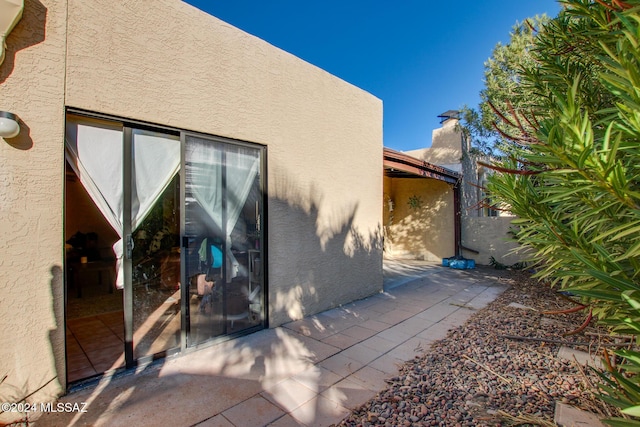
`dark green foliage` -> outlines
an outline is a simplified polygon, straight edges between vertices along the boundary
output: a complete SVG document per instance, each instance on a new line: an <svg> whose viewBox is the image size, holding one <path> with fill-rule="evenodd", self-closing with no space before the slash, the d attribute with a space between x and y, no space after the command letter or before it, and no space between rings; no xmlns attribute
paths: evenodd
<svg viewBox="0 0 640 427"><path fill-rule="evenodd" d="M492 256L491 255L489 265L493 266L495 269L500 270L510 269L513 270L521 270L526 268L527 264L523 262L519 262L509 265L503 264L499 262Z"/></svg>
<svg viewBox="0 0 640 427"><path fill-rule="evenodd" d="M522 76L526 69L533 68L534 62L532 51L538 30L550 20L546 15L541 15L516 23L512 29L509 44L498 43L493 50L492 55L485 63L484 83L485 87L481 92L481 103L477 109L463 108L462 113L463 130L473 139L473 153L494 156L500 152L501 145L505 143L505 138L495 129L494 124L499 118L492 108L490 102L498 111L531 112L533 106L537 104L537 97L522 81ZM502 130L508 134L516 132L503 122Z"/></svg>
<svg viewBox="0 0 640 427"><path fill-rule="evenodd" d="M566 0L559 16L542 27L529 50L533 62L524 61L519 77L522 94L529 94L525 109L512 107L524 102L516 98L507 104L507 109L496 108L498 126L510 142L501 146L504 156L494 166L497 172L491 177L488 189L494 198L507 206L519 218L513 222L518 227L517 240L532 249L538 277L582 297L599 320L611 326L612 333L636 334L640 333L640 0ZM640 354L633 352L615 352L622 363L603 376L603 398L621 408L627 416L640 417ZM640 425L630 418L607 421L611 425Z"/></svg>

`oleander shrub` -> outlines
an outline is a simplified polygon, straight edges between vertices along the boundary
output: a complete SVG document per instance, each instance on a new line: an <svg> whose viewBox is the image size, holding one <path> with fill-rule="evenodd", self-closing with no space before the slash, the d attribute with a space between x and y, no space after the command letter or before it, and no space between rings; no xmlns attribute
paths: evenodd
<svg viewBox="0 0 640 427"><path fill-rule="evenodd" d="M640 324L640 0L566 0L560 14L541 29L531 48L534 64L522 67L518 77L524 93L531 94L527 111L508 108L494 109L499 119L497 126L510 142L502 147L503 155L491 165L496 171L489 180L488 191L516 215L517 241L532 250L537 276L581 297L599 321L609 325L613 334L639 334ZM619 407L624 416L605 421L614 426L640 426L640 352L628 350L610 354L620 361L602 376L601 390L603 399Z"/></svg>

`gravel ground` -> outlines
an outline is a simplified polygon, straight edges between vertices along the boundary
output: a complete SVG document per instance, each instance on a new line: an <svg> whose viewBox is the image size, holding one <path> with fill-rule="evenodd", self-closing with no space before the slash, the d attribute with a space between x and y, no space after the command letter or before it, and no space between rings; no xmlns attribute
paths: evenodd
<svg viewBox="0 0 640 427"><path fill-rule="evenodd" d="M599 351L598 333L604 333L591 325L581 333L569 336L562 335L579 327L586 317L585 311L569 314L542 314L546 311L570 308L575 306L553 290L533 280L525 272L504 272L498 280L510 285L509 289L486 308L477 312L466 324L450 332L445 339L435 342L426 353L403 365L398 376L388 379L388 388L353 412L339 426L472 426L553 425L555 402L560 401L604 416L613 414L613 410L603 405L594 395L594 385L598 382L595 374L578 366L576 361L559 360L556 356L561 345L547 340L571 342L590 342L590 346L570 346L583 351ZM546 341L527 341L508 339L504 335L540 338ZM531 308L509 307L514 302Z"/></svg>

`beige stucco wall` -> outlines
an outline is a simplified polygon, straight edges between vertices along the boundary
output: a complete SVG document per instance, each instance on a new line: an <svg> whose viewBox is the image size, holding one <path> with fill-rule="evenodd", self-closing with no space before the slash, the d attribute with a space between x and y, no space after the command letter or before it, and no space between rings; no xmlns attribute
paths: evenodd
<svg viewBox="0 0 640 427"><path fill-rule="evenodd" d="M515 242L511 240L509 232L512 227L511 223L514 217L482 217L480 218L466 218L462 223L462 246L478 251L479 254L464 250L463 255L467 258L474 259L477 264L488 265L492 256L499 262L506 265L510 265L527 260L527 253Z"/></svg>
<svg viewBox="0 0 640 427"><path fill-rule="evenodd" d="M382 288L381 264L382 104L379 99L265 42L177 0L125 1L100 0L90 2L70 1L67 80L67 105L85 109L268 145L269 223L269 302L271 327L368 295Z"/></svg>
<svg viewBox="0 0 640 427"><path fill-rule="evenodd" d="M394 205L395 203L393 199L392 184L393 179L387 176L383 176L383 206L382 210L383 214L383 236L384 246L383 248L385 256L390 256L393 250L393 243L391 239L391 231L393 224Z"/></svg>
<svg viewBox="0 0 640 427"><path fill-rule="evenodd" d="M63 284L63 139L65 106L259 143L268 146L269 313L271 326L378 292L382 287L382 102L366 92L178 0L130 1L35 0L26 2L24 17L8 39L7 59L0 69L0 109L16 113L24 120L22 136L0 144L0 220L3 236L0 255L3 277L0 283L3 328L0 337L0 377L8 375L0 389L2 400L13 400L44 386L32 399L42 401L63 390L64 367Z"/></svg>
<svg viewBox="0 0 640 427"><path fill-rule="evenodd" d="M24 16L7 38L6 60L0 66L0 110L14 112L23 121L20 136L5 141L0 138L0 268L2 274L0 280L0 378L7 377L0 385L0 402L15 401L33 392L32 401L43 401L54 397L61 389L59 378L64 378L64 344L62 274L63 252L62 235L63 183L64 80L65 19L66 6L63 0L25 1ZM9 420L13 414L0 414L0 424Z"/></svg>
<svg viewBox="0 0 640 427"><path fill-rule="evenodd" d="M420 259L439 262L443 258L455 255L453 188L443 181L421 178L385 178L385 200L393 200L393 212L389 212L388 203L385 203L385 256L392 258ZM409 199L414 196L420 200L420 206L412 208L409 203Z"/></svg>
<svg viewBox="0 0 640 427"><path fill-rule="evenodd" d="M441 127L433 130L431 147L415 150L407 151L406 154L421 160L453 170L463 174L462 189L462 216L467 217L477 217L482 215L479 203L481 196L481 191L478 187L478 172L477 159L468 153L470 149L469 141L464 139L458 119L447 119Z"/></svg>
<svg viewBox="0 0 640 427"><path fill-rule="evenodd" d="M451 119L444 122L441 127L432 131L432 136L431 147L407 151L404 153L421 160L457 171L461 171L460 166L462 155L462 135L458 127L459 120L455 119Z"/></svg>

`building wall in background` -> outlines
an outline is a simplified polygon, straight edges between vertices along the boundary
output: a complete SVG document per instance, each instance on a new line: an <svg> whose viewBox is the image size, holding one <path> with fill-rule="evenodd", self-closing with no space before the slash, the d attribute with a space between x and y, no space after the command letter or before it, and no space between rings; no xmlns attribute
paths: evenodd
<svg viewBox="0 0 640 427"><path fill-rule="evenodd" d="M514 217L478 217L474 218L468 218L462 222L462 232L463 246L468 247L480 252L477 254L463 250L463 257L473 259L479 264L489 265L492 256L497 262L506 265L511 265L525 260L527 254L520 245L510 239L511 222Z"/></svg>
<svg viewBox="0 0 640 427"><path fill-rule="evenodd" d="M432 139L430 147L406 151L405 153L411 156L427 162L433 164L448 168L457 172L461 172L461 160L463 155L462 144L463 144L462 135L458 128L458 119L450 119L443 122L441 127L432 131Z"/></svg>
<svg viewBox="0 0 640 427"><path fill-rule="evenodd" d="M454 214L453 191L452 186L440 180L421 178L387 178L385 188L385 256L398 259L418 259L439 262L443 258L455 255L454 234ZM389 211L390 201L394 209Z"/></svg>
<svg viewBox="0 0 640 427"><path fill-rule="evenodd" d="M527 257L523 251L517 253L511 252L512 248L520 247L515 243L510 241L508 232L513 218L505 211L495 210L484 207L484 192L482 188L490 171L485 168L479 168L477 164L477 158L470 153L471 148L468 142L464 138L457 118L449 118L443 122L441 127L433 130L431 147L408 151L406 153L412 157L462 173L462 194L461 219L462 225L461 236L462 246L475 250L477 254L472 251L464 251L463 255L467 258L473 259L479 264L488 264L491 256L501 263L510 264L522 261Z"/></svg>

